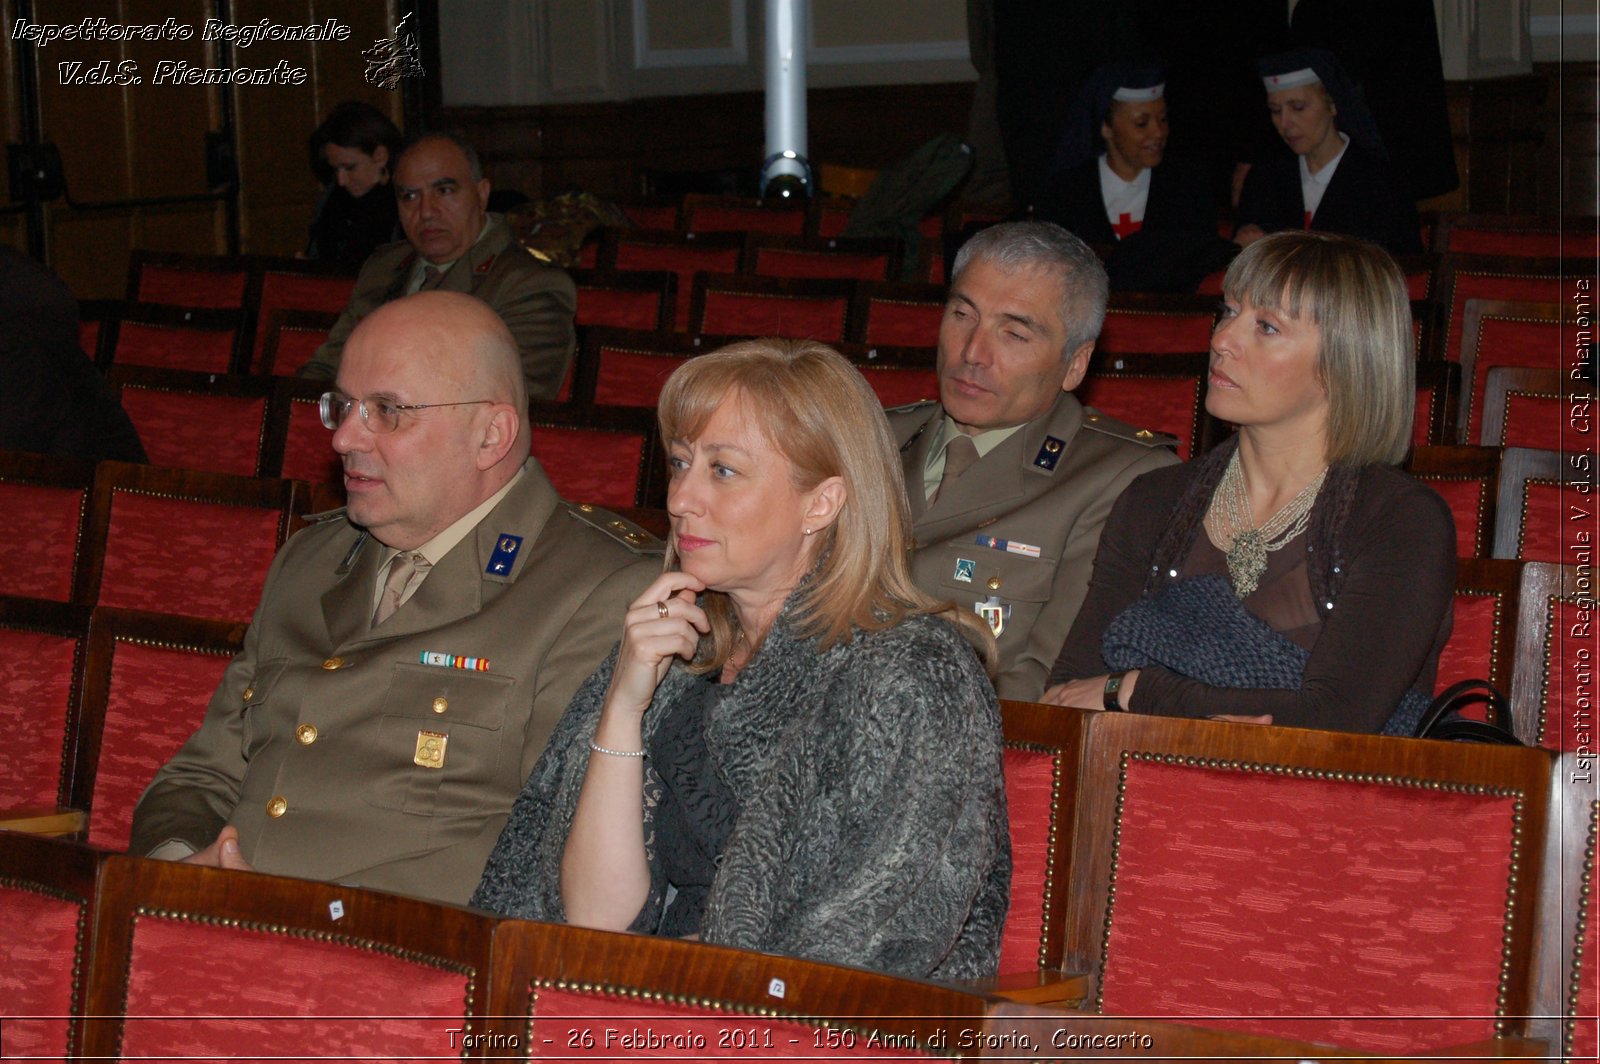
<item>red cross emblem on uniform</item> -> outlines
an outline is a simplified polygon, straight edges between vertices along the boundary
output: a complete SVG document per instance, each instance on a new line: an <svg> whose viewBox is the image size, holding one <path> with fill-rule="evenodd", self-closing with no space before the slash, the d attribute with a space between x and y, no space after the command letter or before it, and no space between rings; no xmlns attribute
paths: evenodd
<svg viewBox="0 0 1600 1064"><path fill-rule="evenodd" d="M1119 215L1118 221L1111 226L1119 241L1142 229L1142 221L1134 221L1129 213L1125 212Z"/></svg>

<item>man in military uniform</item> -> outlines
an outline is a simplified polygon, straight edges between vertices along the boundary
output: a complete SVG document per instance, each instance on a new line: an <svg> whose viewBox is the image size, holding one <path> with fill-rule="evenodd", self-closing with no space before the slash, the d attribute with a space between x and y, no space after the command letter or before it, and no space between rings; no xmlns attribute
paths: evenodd
<svg viewBox="0 0 1600 1064"><path fill-rule="evenodd" d="M459 903L469 898L515 797L571 697L618 637L626 607L660 571L659 542L619 519L560 501L529 450L530 431L515 341L490 308L468 295L434 292L403 298L374 312L352 333L334 390L322 399L344 467L349 504L291 538L273 564L243 650L232 662L199 730L157 775L136 808L130 852L362 885Z"/></svg>
<svg viewBox="0 0 1600 1064"><path fill-rule="evenodd" d="M333 379L338 371L344 346L355 326L380 305L421 290L438 289L472 294L492 306L514 336L530 397L553 400L571 365L575 347L576 288L567 273L542 264L518 244L501 215L486 213L490 187L472 145L447 134L427 134L409 144L396 160L393 183L405 240L380 246L363 264L350 301L323 344L299 372L304 378Z"/></svg>
<svg viewBox="0 0 1600 1064"><path fill-rule="evenodd" d="M1134 428L1084 407L1071 393L1082 380L1104 317L1108 290L1106 274L1090 248L1062 228L1048 223L1024 222L996 225L973 236L957 255L937 351L941 400L890 410L890 422L900 444L915 536L913 576L924 591L976 610L996 632L1002 660L997 689L1001 697L1036 701L1085 595L1101 530L1117 496L1139 474L1177 461L1169 438Z"/></svg>

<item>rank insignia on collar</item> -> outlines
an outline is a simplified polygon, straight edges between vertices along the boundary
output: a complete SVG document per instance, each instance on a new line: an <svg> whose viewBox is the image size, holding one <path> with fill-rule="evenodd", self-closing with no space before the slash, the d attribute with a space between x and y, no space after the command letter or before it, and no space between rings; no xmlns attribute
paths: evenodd
<svg viewBox="0 0 1600 1064"><path fill-rule="evenodd" d="M500 533L497 538L496 544L485 570L487 575L500 576L507 576L514 565L524 537Z"/></svg>
<svg viewBox="0 0 1600 1064"><path fill-rule="evenodd" d="M975 571L975 561L971 559L957 558L953 574L953 579L959 582L969 583L973 582Z"/></svg>
<svg viewBox="0 0 1600 1064"><path fill-rule="evenodd" d="M1049 471L1054 471L1064 451L1065 442L1059 438L1052 436L1047 436L1033 460L1033 466Z"/></svg>
<svg viewBox="0 0 1600 1064"><path fill-rule="evenodd" d="M974 604L975 611L989 626L993 634L997 639L1002 634L1006 622L1012 611L1012 606L1002 602L998 596L992 595L987 598Z"/></svg>

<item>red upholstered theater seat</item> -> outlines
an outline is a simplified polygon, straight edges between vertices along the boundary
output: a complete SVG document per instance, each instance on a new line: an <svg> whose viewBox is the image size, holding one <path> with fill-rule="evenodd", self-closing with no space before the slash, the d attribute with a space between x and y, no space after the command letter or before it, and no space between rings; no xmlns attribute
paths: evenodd
<svg viewBox="0 0 1600 1064"><path fill-rule="evenodd" d="M1097 344L1098 351L1114 353L1204 353L1210 351L1210 340L1216 313L1216 300L1203 296L1131 294L1117 293L1112 296Z"/></svg>
<svg viewBox="0 0 1600 1064"><path fill-rule="evenodd" d="M800 236L806 231L807 210L804 205L775 204L767 200L738 197L690 194L685 197L682 209L680 228L690 231L715 232L761 233Z"/></svg>
<svg viewBox="0 0 1600 1064"><path fill-rule="evenodd" d="M322 426L318 401L321 393L327 390L330 382L320 381L279 379L275 384L271 406L268 439L263 454L262 474L303 481L315 489L331 492L341 498L344 490L341 461L332 448L333 432Z"/></svg>
<svg viewBox="0 0 1600 1064"><path fill-rule="evenodd" d="M1487 680L1501 693L1509 697L1516 643L1521 563L1499 559L1458 559L1452 632L1440 656L1434 694L1458 682L1475 679ZM1465 715L1485 720L1489 710L1485 703L1467 707ZM1508 729L1513 726L1510 720L1494 720Z"/></svg>
<svg viewBox="0 0 1600 1064"><path fill-rule="evenodd" d="M1577 342L1578 320L1575 309L1568 304L1523 302L1472 298L1465 302L1460 355L1463 385L1458 418L1460 442L1472 444L1480 440L1488 374L1494 367L1521 367L1562 370L1570 361ZM1559 427L1565 417L1554 422Z"/></svg>
<svg viewBox="0 0 1600 1064"><path fill-rule="evenodd" d="M256 367L257 375L293 376L315 353L326 340L338 316L329 312L276 309L267 316L263 329Z"/></svg>
<svg viewBox="0 0 1600 1064"><path fill-rule="evenodd" d="M1596 413L1594 383L1573 380L1570 374L1557 368L1500 367L1488 370L1479 443L1484 446L1515 447L1557 451L1566 449L1581 450L1584 438L1592 436Z"/></svg>
<svg viewBox="0 0 1600 1064"><path fill-rule="evenodd" d="M1518 615L1516 655L1510 694L1516 734L1525 742L1560 752L1593 749L1594 724L1592 675L1594 666L1595 631L1591 575L1575 566L1530 561L1523 566Z"/></svg>
<svg viewBox="0 0 1600 1064"><path fill-rule="evenodd" d="M130 301L196 308L236 309L246 306L249 266L244 258L147 251L135 249L130 255L126 298Z"/></svg>
<svg viewBox="0 0 1600 1064"><path fill-rule="evenodd" d="M79 844L0 831L0 919L9 932L0 938L0 1025L4 1034L4 1054L7 1059L78 1059L84 1051L81 1026L92 954L92 909L97 875L103 855Z"/></svg>
<svg viewBox="0 0 1600 1064"><path fill-rule="evenodd" d="M1539 900L1539 922L1546 931L1536 945L1532 1036L1546 1041L1552 1060L1589 1061L1597 1058L1596 1029L1600 1011L1600 930L1600 907L1597 903L1596 877L1600 848L1600 800L1594 783L1592 755L1570 752L1560 755L1553 772L1552 803L1544 843L1543 882Z"/></svg>
<svg viewBox="0 0 1600 1064"><path fill-rule="evenodd" d="M1596 282L1597 264L1594 258L1562 259L1447 254L1441 257L1437 273L1438 280L1433 298L1444 308L1442 319L1443 337L1439 347L1443 358L1460 362L1465 339L1465 316L1467 300L1474 299L1564 304L1581 283L1587 282L1591 292ZM1468 390L1468 380L1464 378L1463 389Z"/></svg>
<svg viewBox="0 0 1600 1064"><path fill-rule="evenodd" d="M90 612L87 607L22 598L0 597L0 734L5 735L10 751L4 773L0 773L0 822L23 811L44 812L68 805L72 751L77 725L83 662Z"/></svg>
<svg viewBox="0 0 1600 1064"><path fill-rule="evenodd" d="M653 412L635 408L582 406L530 401L531 449L562 499L608 507L655 506L664 505L664 485L658 488L657 466L661 463Z"/></svg>
<svg viewBox="0 0 1600 1064"><path fill-rule="evenodd" d="M1434 251L1463 254L1535 258L1594 257L1600 254L1594 218L1475 214L1445 212L1439 219L1433 246Z"/></svg>
<svg viewBox="0 0 1600 1064"><path fill-rule="evenodd" d="M603 271L671 271L677 276L677 301L673 321L679 331L688 328L694 274L698 271L729 273L737 271L742 260L744 237L738 233L719 233L609 230L603 240L596 267Z"/></svg>
<svg viewBox="0 0 1600 1064"><path fill-rule="evenodd" d="M583 334L572 398L579 403L592 402L602 405L646 408L653 411L665 380L683 360L718 348L733 340L727 337L710 337L679 333L600 328L590 328Z"/></svg>
<svg viewBox="0 0 1600 1064"><path fill-rule="evenodd" d="M855 279L869 281L892 280L899 271L900 253L898 243L892 240L849 240L837 237L813 238L750 234L746 241L745 272L763 276Z"/></svg>
<svg viewBox="0 0 1600 1064"><path fill-rule="evenodd" d="M118 856L107 860L97 904L96 949L100 959L91 982L85 1044L93 1055L217 1060L270 1055L281 1059L412 1060L476 1057L480 1048L464 1048L463 1033L483 1034L488 977L489 918L469 910L350 887Z"/></svg>
<svg viewBox="0 0 1600 1064"><path fill-rule="evenodd" d="M672 329L677 277L671 271L625 271L571 270L571 275L577 288L576 324L649 331Z"/></svg>
<svg viewBox="0 0 1600 1064"><path fill-rule="evenodd" d="M261 473L261 453L266 439L271 382L257 378L223 376L129 366L114 367L108 377L139 434L152 465L203 470L251 478Z"/></svg>
<svg viewBox="0 0 1600 1064"><path fill-rule="evenodd" d="M1504 449L1497 497L1493 556L1561 564L1571 559L1573 548L1585 546L1577 533L1594 529L1594 495L1574 487L1593 477L1594 455L1581 453L1568 454L1523 448Z"/></svg>
<svg viewBox="0 0 1600 1064"><path fill-rule="evenodd" d="M1502 456L1497 448L1446 447L1415 447L1405 467L1406 471L1432 488L1444 498L1452 513L1457 533L1457 554L1459 558L1490 557L1494 541L1496 504Z"/></svg>
<svg viewBox="0 0 1600 1064"><path fill-rule="evenodd" d="M946 1058L951 1051L929 1043L932 1030L946 1030L946 1046L957 1045L959 1030L981 1030L984 998L947 987L870 971L666 938L617 934L555 924L503 920L495 927L490 1033L525 1059L638 1059L709 1060Z"/></svg>
<svg viewBox="0 0 1600 1064"><path fill-rule="evenodd" d="M254 308L253 323L254 337L248 371L259 374L274 372L263 367L270 322L279 311L295 311L338 316L348 304L354 288L355 276L327 264L287 258L252 257L245 307ZM295 367L274 371L283 374L292 373Z"/></svg>
<svg viewBox="0 0 1600 1064"><path fill-rule="evenodd" d="M618 206L633 226L643 229L664 230L675 230L679 228L678 221L680 203L663 200L642 200L614 199L613 203Z"/></svg>
<svg viewBox="0 0 1600 1064"><path fill-rule="evenodd" d="M1405 1055L1522 1033L1529 1000L1528 965L1535 923L1531 894L1538 886L1537 843L1549 803L1550 763L1541 751L1104 713L1091 717L1081 764L1070 895L1079 907L1069 930L1068 957L1086 960L1096 973L1092 1010L1122 1016L1183 1017L1191 1025L1276 1036L1387 1055Z"/></svg>
<svg viewBox="0 0 1600 1064"><path fill-rule="evenodd" d="M864 376L882 405L889 408L939 398L935 349L926 347L900 347L858 343L833 344Z"/></svg>
<svg viewBox="0 0 1600 1064"><path fill-rule="evenodd" d="M850 215L857 203L857 199L850 196L841 195L835 196L824 195L813 197L810 206L809 232L818 237L841 237L848 224Z"/></svg>
<svg viewBox="0 0 1600 1064"><path fill-rule="evenodd" d="M60 601L73 600L95 467L88 461L50 457L24 452L0 451L0 541L25 548L28 564L0 565L0 594Z"/></svg>
<svg viewBox="0 0 1600 1064"><path fill-rule="evenodd" d="M118 852L126 848L136 802L155 774L196 730L230 660L243 645L244 624L100 607L95 611L89 634L80 728L70 806L89 812L88 842Z"/></svg>
<svg viewBox="0 0 1600 1064"><path fill-rule="evenodd" d="M689 332L737 336L775 336L813 339L835 344L845 338L854 282L834 279L770 278L731 274L696 273L691 296Z"/></svg>
<svg viewBox="0 0 1600 1064"><path fill-rule="evenodd" d="M119 317L103 323L102 352L106 353L106 365L135 365L166 369L219 374L232 373L238 360L238 343L243 317L239 310L210 310L142 303L126 303Z"/></svg>
<svg viewBox="0 0 1600 1064"><path fill-rule="evenodd" d="M1176 436L1178 456L1186 460L1204 451L1221 430L1220 425L1204 411L1208 359L1202 355L1115 355L1103 353L1096 356L1093 368L1074 394L1087 406L1144 430Z"/></svg>
<svg viewBox="0 0 1600 1064"><path fill-rule="evenodd" d="M269 564L307 505L306 486L295 481L239 478L216 474L105 462L99 466L77 584L79 602L246 621L255 609Z"/></svg>
<svg viewBox="0 0 1600 1064"><path fill-rule="evenodd" d="M851 338L859 342L906 347L936 347L946 302L946 293L942 286L927 284L907 284L891 282L864 282L857 287L850 315Z"/></svg>

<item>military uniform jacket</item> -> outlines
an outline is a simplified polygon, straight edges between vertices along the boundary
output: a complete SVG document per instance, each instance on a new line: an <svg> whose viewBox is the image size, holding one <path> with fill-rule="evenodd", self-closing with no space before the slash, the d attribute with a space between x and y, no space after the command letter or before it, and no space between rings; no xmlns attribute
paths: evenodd
<svg viewBox="0 0 1600 1064"><path fill-rule="evenodd" d="M263 872L343 882L460 903L470 896L513 801L573 694L619 637L626 607L661 570L656 541L641 531L606 532L607 523L561 501L531 458L523 476L487 517L443 558L401 607L377 629L370 625L382 546L340 516L314 525L290 539L272 566L242 652L231 663L198 731L156 776L136 809L130 852L144 854L172 839L203 849L228 822L239 830L243 857ZM423 663L430 653L480 659L475 669Z"/></svg>
<svg viewBox="0 0 1600 1064"><path fill-rule="evenodd" d="M1100 533L1116 499L1131 481L1146 471L1177 462L1169 437L1141 431L1085 407L1064 392L1046 415L1027 424L978 461L929 506L922 488L929 452L944 413L938 403L924 403L889 411L890 423L900 445L913 525L913 577L925 592L970 610L984 603L992 627L999 626L1000 673L995 684L1001 699L1037 700L1085 596Z"/></svg>
<svg viewBox="0 0 1600 1064"><path fill-rule="evenodd" d="M500 215L490 214L486 233L447 272L437 288L473 295L489 304L508 326L518 346L530 398L554 400L574 356L576 292L572 279L563 271L542 264L515 242L513 234ZM329 333L329 337L300 372L301 377L332 380L336 375L345 342L358 323L379 306L403 296L417 259L416 251L407 240L381 245L363 264L349 303Z"/></svg>

